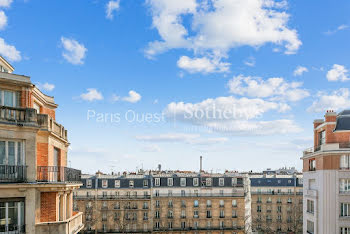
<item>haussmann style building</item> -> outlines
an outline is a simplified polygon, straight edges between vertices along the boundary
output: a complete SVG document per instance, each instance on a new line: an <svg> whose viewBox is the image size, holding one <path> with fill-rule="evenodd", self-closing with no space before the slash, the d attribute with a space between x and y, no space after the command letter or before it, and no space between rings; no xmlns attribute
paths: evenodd
<svg viewBox="0 0 350 234"><path fill-rule="evenodd" d="M50 233L71 234L77 233L83 228L82 213L73 211L73 191L81 186L80 170L71 169L67 167L67 151L69 143L67 137L67 131L63 126L56 122L55 113L56 105L53 98L44 94L31 82L30 77L26 76L13 74L14 68L0 56L0 233L13 234L25 233L32 234Z"/></svg>
<svg viewBox="0 0 350 234"><path fill-rule="evenodd" d="M251 233L250 195L249 186L249 178L244 174L226 172L222 174L175 171L150 171L146 172L132 173L117 175L104 175L100 173L93 175L82 175L83 186L74 193L74 209L84 212L85 233L196 233L215 234L228 233L232 234L245 233Z"/></svg>

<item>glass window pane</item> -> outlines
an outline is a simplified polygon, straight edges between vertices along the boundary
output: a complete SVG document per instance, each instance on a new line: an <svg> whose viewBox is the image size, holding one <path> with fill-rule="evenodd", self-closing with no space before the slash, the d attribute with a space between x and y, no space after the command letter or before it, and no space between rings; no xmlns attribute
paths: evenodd
<svg viewBox="0 0 350 234"><path fill-rule="evenodd" d="M8 145L8 165L15 165L15 142L10 142L9 140Z"/></svg>
<svg viewBox="0 0 350 234"><path fill-rule="evenodd" d="M9 202L8 205L8 227L9 231L16 231L18 227L18 215L17 202Z"/></svg>
<svg viewBox="0 0 350 234"><path fill-rule="evenodd" d="M4 202L0 202L0 232L5 232L6 216L6 209L5 204Z"/></svg>
<svg viewBox="0 0 350 234"><path fill-rule="evenodd" d="M14 106L13 99L13 95L14 93L10 91L4 91L4 106L5 106L13 107Z"/></svg>
<svg viewBox="0 0 350 234"><path fill-rule="evenodd" d="M0 165L3 164L7 163L6 162L5 160L6 160L5 143L5 141L0 141Z"/></svg>
<svg viewBox="0 0 350 234"><path fill-rule="evenodd" d="M22 144L21 142L17 142L17 165L24 165L24 163L22 153Z"/></svg>

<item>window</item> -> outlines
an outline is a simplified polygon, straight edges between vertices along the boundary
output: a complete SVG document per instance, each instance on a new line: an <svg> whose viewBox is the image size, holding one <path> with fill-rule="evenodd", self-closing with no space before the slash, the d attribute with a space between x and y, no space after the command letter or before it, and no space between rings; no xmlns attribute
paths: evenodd
<svg viewBox="0 0 350 234"><path fill-rule="evenodd" d="M281 213L282 211L282 207L281 206L277 206L277 212Z"/></svg>
<svg viewBox="0 0 350 234"><path fill-rule="evenodd" d="M102 188L107 188L108 186L108 180L102 180Z"/></svg>
<svg viewBox="0 0 350 234"><path fill-rule="evenodd" d="M20 92L11 91L5 90L0 90L0 105L4 106L13 107L19 107L20 105Z"/></svg>
<svg viewBox="0 0 350 234"><path fill-rule="evenodd" d="M206 178L206 186L210 186L208 187L212 186L212 178Z"/></svg>
<svg viewBox="0 0 350 234"><path fill-rule="evenodd" d="M219 202L219 206L222 207L224 207L224 200L220 200Z"/></svg>
<svg viewBox="0 0 350 234"><path fill-rule="evenodd" d="M181 222L181 228L184 229L186 228L186 222Z"/></svg>
<svg viewBox="0 0 350 234"><path fill-rule="evenodd" d="M0 165L24 165L25 159L24 161L24 156L23 145L21 141L0 141Z"/></svg>
<svg viewBox="0 0 350 234"><path fill-rule="evenodd" d="M185 190L181 190L181 196L184 197L185 195Z"/></svg>
<svg viewBox="0 0 350 234"><path fill-rule="evenodd" d="M115 188L120 188L120 180L115 180Z"/></svg>
<svg viewBox="0 0 350 234"><path fill-rule="evenodd" d="M314 159L310 159L309 162L309 171L315 171L316 169L316 160Z"/></svg>
<svg viewBox="0 0 350 234"><path fill-rule="evenodd" d="M134 187L134 182L135 181L131 180L129 182L129 187L132 188Z"/></svg>
<svg viewBox="0 0 350 234"><path fill-rule="evenodd" d="M107 215L108 214L104 213L102 215L102 221L107 221Z"/></svg>
<svg viewBox="0 0 350 234"><path fill-rule="evenodd" d="M160 178L155 178L155 186L160 186Z"/></svg>
<svg viewBox="0 0 350 234"><path fill-rule="evenodd" d="M92 186L92 180L91 179L87 179L86 182L86 186L87 188L91 188Z"/></svg>
<svg viewBox="0 0 350 234"><path fill-rule="evenodd" d="M211 200L207 200L207 207L211 207L212 205Z"/></svg>
<svg viewBox="0 0 350 234"><path fill-rule="evenodd" d="M314 222L313 222L309 220L307 220L307 233L312 234L314 233Z"/></svg>
<svg viewBox="0 0 350 234"><path fill-rule="evenodd" d="M173 211L172 210L168 210L168 218L173 218Z"/></svg>
<svg viewBox="0 0 350 234"><path fill-rule="evenodd" d="M155 228L158 229L160 228L160 223L159 222L155 222Z"/></svg>
<svg viewBox="0 0 350 234"><path fill-rule="evenodd" d="M174 201L170 200L168 202L168 207L171 208L173 207L173 202Z"/></svg>
<svg viewBox="0 0 350 234"><path fill-rule="evenodd" d="M321 131L323 132L319 132L319 145L321 145L325 144L325 142L326 138L325 140L326 136L325 131Z"/></svg>
<svg viewBox="0 0 350 234"><path fill-rule="evenodd" d="M282 203L282 201L280 197L278 198L277 199L277 203Z"/></svg>
<svg viewBox="0 0 350 234"><path fill-rule="evenodd" d="M186 202L187 201L183 200L181 202L181 207L186 207Z"/></svg>
<svg viewBox="0 0 350 234"><path fill-rule="evenodd" d="M340 204L341 206L341 212L340 216L342 217L346 217L350 216L350 212L349 207L350 209L350 203L342 203Z"/></svg>
<svg viewBox="0 0 350 234"><path fill-rule="evenodd" d="M168 190L168 195L170 198L173 194L173 191L172 190Z"/></svg>
<svg viewBox="0 0 350 234"><path fill-rule="evenodd" d="M120 203L118 202L116 202L114 206L114 209L120 209Z"/></svg>
<svg viewBox="0 0 350 234"><path fill-rule="evenodd" d="M350 227L341 227L340 230L340 234L350 234Z"/></svg>
<svg viewBox="0 0 350 234"><path fill-rule="evenodd" d="M211 221L207 221L207 227L210 228L211 226Z"/></svg>
<svg viewBox="0 0 350 234"><path fill-rule="evenodd" d="M148 212L144 212L143 216L143 220L148 220Z"/></svg>
<svg viewBox="0 0 350 234"><path fill-rule="evenodd" d="M103 197L107 197L107 192L105 191L103 191L102 194Z"/></svg>
<svg viewBox="0 0 350 234"><path fill-rule="evenodd" d="M237 207L237 200L232 200L232 207Z"/></svg>
<svg viewBox="0 0 350 234"><path fill-rule="evenodd" d="M199 178L193 178L193 186L199 186Z"/></svg>
<svg viewBox="0 0 350 234"><path fill-rule="evenodd" d="M7 202L0 202L0 220L1 218L0 231L2 233L20 233L24 232L24 219L25 221L24 212L24 202L21 202L9 201ZM2 232L6 230L10 231L8 232Z"/></svg>
<svg viewBox="0 0 350 234"><path fill-rule="evenodd" d="M40 114L40 105L35 102L34 101L33 107L37 112L37 114Z"/></svg>
<svg viewBox="0 0 350 234"><path fill-rule="evenodd" d="M261 206L259 204L257 207L257 212L261 212Z"/></svg>
<svg viewBox="0 0 350 234"><path fill-rule="evenodd" d="M198 227L199 226L197 221L195 221L194 224L194 229L197 229Z"/></svg>
<svg viewBox="0 0 350 234"><path fill-rule="evenodd" d="M219 186L224 186L224 178L219 178Z"/></svg>
<svg viewBox="0 0 350 234"><path fill-rule="evenodd" d="M173 228L173 223L172 222L168 222L168 228L171 229Z"/></svg>
<svg viewBox="0 0 350 234"><path fill-rule="evenodd" d="M224 210L220 210L220 218L224 218L225 217Z"/></svg>
<svg viewBox="0 0 350 234"><path fill-rule="evenodd" d="M199 213L198 210L194 210L194 216L192 217L197 218L199 217Z"/></svg>
<svg viewBox="0 0 350 234"><path fill-rule="evenodd" d="M307 200L307 212L313 214L314 214L314 201L310 200Z"/></svg>
<svg viewBox="0 0 350 234"><path fill-rule="evenodd" d="M181 210L181 218L186 218L186 211L185 210Z"/></svg>
<svg viewBox="0 0 350 234"><path fill-rule="evenodd" d="M198 200L194 200L194 207L198 207L199 205L199 204Z"/></svg>
<svg viewBox="0 0 350 234"><path fill-rule="evenodd" d="M167 181L167 185L169 186L173 186L173 178L168 178Z"/></svg>
<svg viewBox="0 0 350 234"><path fill-rule="evenodd" d="M289 197L287 201L287 203L292 203L292 198Z"/></svg>
<svg viewBox="0 0 350 234"><path fill-rule="evenodd" d="M349 169L350 167L349 163L350 161L350 156L348 155L342 155L340 161L340 169Z"/></svg>
<svg viewBox="0 0 350 234"><path fill-rule="evenodd" d="M143 205L143 209L148 209L148 202L144 202Z"/></svg>
<svg viewBox="0 0 350 234"><path fill-rule="evenodd" d="M350 192L350 179L341 179L340 182L340 192L343 193Z"/></svg>
<svg viewBox="0 0 350 234"><path fill-rule="evenodd" d="M199 195L199 194L198 190L194 190L194 194L197 198Z"/></svg>
<svg viewBox="0 0 350 234"><path fill-rule="evenodd" d="M232 178L232 186L238 185L237 184L237 178Z"/></svg>
<svg viewBox="0 0 350 234"><path fill-rule="evenodd" d="M155 204L158 209L160 206L160 201L158 200L156 200L156 204Z"/></svg>
<svg viewBox="0 0 350 234"><path fill-rule="evenodd" d="M209 218L212 218L212 215L210 210L207 210L207 216L205 217Z"/></svg>
<svg viewBox="0 0 350 234"><path fill-rule="evenodd" d="M148 187L148 180L143 180L143 187Z"/></svg>
<svg viewBox="0 0 350 234"><path fill-rule="evenodd" d="M186 178L180 178L180 186L186 186Z"/></svg>
<svg viewBox="0 0 350 234"><path fill-rule="evenodd" d="M259 196L257 198L257 203L261 203L262 202L262 198L263 197Z"/></svg>
<svg viewBox="0 0 350 234"><path fill-rule="evenodd" d="M237 216L237 211L236 210L232 210L232 218L236 218Z"/></svg>
<svg viewBox="0 0 350 234"><path fill-rule="evenodd" d="M158 209L155 213L155 218L158 218L156 219L160 218L160 211Z"/></svg>
<svg viewBox="0 0 350 234"><path fill-rule="evenodd" d="M224 225L224 221L220 221L220 227L222 230L225 226Z"/></svg>

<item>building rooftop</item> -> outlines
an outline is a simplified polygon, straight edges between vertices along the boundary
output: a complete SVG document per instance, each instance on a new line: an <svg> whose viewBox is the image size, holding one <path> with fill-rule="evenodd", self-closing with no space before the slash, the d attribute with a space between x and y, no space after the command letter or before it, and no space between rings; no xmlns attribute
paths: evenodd
<svg viewBox="0 0 350 234"><path fill-rule="evenodd" d="M336 125L334 131L346 131L350 130L350 110L345 110L341 112L337 115L336 121Z"/></svg>

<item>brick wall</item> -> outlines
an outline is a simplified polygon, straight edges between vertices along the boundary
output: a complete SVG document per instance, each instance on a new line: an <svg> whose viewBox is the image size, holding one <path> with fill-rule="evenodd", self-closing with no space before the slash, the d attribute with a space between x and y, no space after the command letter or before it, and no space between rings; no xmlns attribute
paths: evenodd
<svg viewBox="0 0 350 234"><path fill-rule="evenodd" d="M37 166L48 166L48 143L37 143Z"/></svg>
<svg viewBox="0 0 350 234"><path fill-rule="evenodd" d="M53 118L55 121L55 111L54 109L50 109L42 106L40 109L41 114L46 114Z"/></svg>
<svg viewBox="0 0 350 234"><path fill-rule="evenodd" d="M31 108L33 107L33 103L32 92L31 90L27 90L23 88L21 92L20 99L20 101L21 107L25 108L27 107Z"/></svg>
<svg viewBox="0 0 350 234"><path fill-rule="evenodd" d="M57 194L57 192L42 192L41 195L40 217L40 222L45 222L56 221L56 206L57 198L56 200Z"/></svg>

